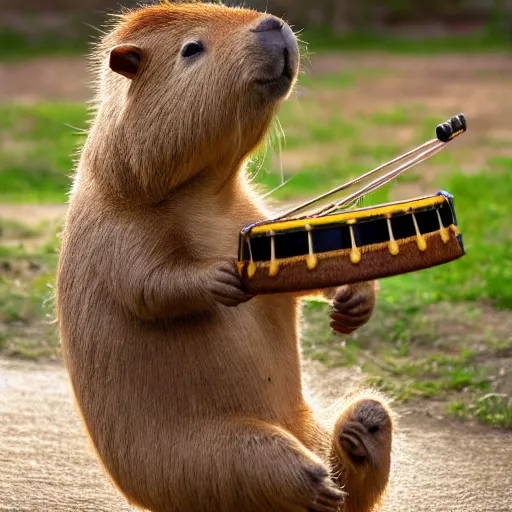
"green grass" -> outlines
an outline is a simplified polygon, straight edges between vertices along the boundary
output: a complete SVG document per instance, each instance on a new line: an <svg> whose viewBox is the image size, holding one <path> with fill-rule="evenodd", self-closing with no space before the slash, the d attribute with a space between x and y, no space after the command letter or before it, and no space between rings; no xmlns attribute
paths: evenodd
<svg viewBox="0 0 512 512"><path fill-rule="evenodd" d="M70 176L73 168L73 155L82 139L77 132L86 128L87 109L85 105L65 103L42 103L31 106L0 104L0 202L63 202L71 184Z"/></svg>
<svg viewBox="0 0 512 512"><path fill-rule="evenodd" d="M305 100L300 102L298 109L294 103L288 103L284 104L279 114L279 118L285 130L284 144L286 149L294 149L302 147L306 144L316 144L336 142L344 140L351 140L358 139L360 135L359 130L357 125L344 117L334 109L330 114L317 115L317 103Z"/></svg>
<svg viewBox="0 0 512 512"><path fill-rule="evenodd" d="M336 73L322 76L318 78L312 78L309 74L305 74L302 76L300 81L302 85L313 89L326 87L340 89L347 89L352 87L356 84L357 75L353 73L344 71L345 72Z"/></svg>
<svg viewBox="0 0 512 512"><path fill-rule="evenodd" d="M356 87L362 81L372 80L380 78L387 75L388 71L384 68L375 68L371 69L347 70L328 74L312 76L306 71L300 76L299 81L302 86L312 90L331 89L342 90Z"/></svg>
<svg viewBox="0 0 512 512"><path fill-rule="evenodd" d="M475 53L497 51L510 51L512 47L512 38L507 34L486 28L478 31L471 35L461 36L431 37L409 37L393 35L390 31L368 30L356 30L342 34L337 34L326 28L320 29L305 29L299 36L301 40L306 42L309 50L313 54L321 52L335 51L356 52L374 51L391 53L412 54L423 54L427 55L449 53Z"/></svg>
<svg viewBox="0 0 512 512"><path fill-rule="evenodd" d="M49 230L47 225L42 224L39 228L25 227L18 223L2 223L2 227L7 226L9 234L17 234L19 242L15 245L3 243L0 248L0 349L12 355L29 358L38 358L44 356L55 357L59 350L59 346L54 319L53 288L59 241L55 230ZM32 238L42 238L42 243L32 244Z"/></svg>
<svg viewBox="0 0 512 512"><path fill-rule="evenodd" d="M412 393L416 393L423 397L437 396L441 391L459 391L470 388L485 391L489 390L490 382L484 371L473 363L474 354L470 351L464 350L460 356L450 356L443 354L434 354L424 358L420 358L407 362L398 362L388 358L385 359L388 364L392 364L392 374L397 377L402 377L410 379L405 389Z"/></svg>
<svg viewBox="0 0 512 512"><path fill-rule="evenodd" d="M400 306L404 303L423 305L443 301L491 300L497 307L512 308L512 287L508 285L512 280L512 239L507 235L512 214L512 202L508 199L512 191L512 159L493 166L493 173L483 172L476 175L468 176L457 174L443 178L443 186L455 196L455 207L467 254L459 260L451 263L447 266L441 266L387 280L382 281L382 294L385 301Z"/></svg>
<svg viewBox="0 0 512 512"><path fill-rule="evenodd" d="M512 398L504 394L489 393L475 399L470 403L459 401L453 401L447 407L447 413L463 419L470 418L476 418L481 422L489 425L507 428L512 428Z"/></svg>
<svg viewBox="0 0 512 512"><path fill-rule="evenodd" d="M5 27L0 28L0 46L2 49L1 60L8 61L50 56L55 57L63 57L80 55L84 55L90 51L90 46L88 43L88 36L82 26L73 31L75 35L68 35L64 37L59 33L49 31L40 29L35 25L30 36Z"/></svg>
<svg viewBox="0 0 512 512"><path fill-rule="evenodd" d="M409 108L399 105L398 105L391 109L378 112L372 114L367 117L368 121L374 125L379 126L405 126L413 124L415 121L413 111ZM419 108L421 112L421 105L420 105Z"/></svg>

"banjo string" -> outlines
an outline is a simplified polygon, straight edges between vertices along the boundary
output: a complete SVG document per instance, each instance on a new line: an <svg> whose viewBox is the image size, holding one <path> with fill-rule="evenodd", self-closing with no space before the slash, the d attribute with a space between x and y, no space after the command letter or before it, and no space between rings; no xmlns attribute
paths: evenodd
<svg viewBox="0 0 512 512"><path fill-rule="evenodd" d="M367 185L337 202L329 205L316 212L312 215L327 214L348 204L358 201L361 197L378 189L397 178L403 173L425 160L430 158L437 154L444 149L445 144L439 141L439 144L426 151L422 152L421 154L397 168L389 172L383 176L371 182Z"/></svg>
<svg viewBox="0 0 512 512"><path fill-rule="evenodd" d="M275 218L274 220L281 220L300 212L326 198L364 181L394 164L400 163L407 158L414 157L407 161L407 164L413 161L412 166L428 158L433 155L425 156L418 160L417 154L420 153L420 156L427 154L429 150L435 148L440 150L446 146L446 143L442 142L437 139L433 139L408 152L358 177L319 196L297 206ZM388 173L384 176L388 176L391 173Z"/></svg>

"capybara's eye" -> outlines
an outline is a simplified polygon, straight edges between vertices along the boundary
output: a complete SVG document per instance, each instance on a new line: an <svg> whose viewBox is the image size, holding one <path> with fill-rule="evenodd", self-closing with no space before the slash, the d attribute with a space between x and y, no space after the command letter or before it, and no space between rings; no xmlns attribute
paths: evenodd
<svg viewBox="0 0 512 512"><path fill-rule="evenodd" d="M182 51L182 56L186 58L194 56L199 54L203 52L204 50L204 46L201 42L195 41L187 43L183 48Z"/></svg>

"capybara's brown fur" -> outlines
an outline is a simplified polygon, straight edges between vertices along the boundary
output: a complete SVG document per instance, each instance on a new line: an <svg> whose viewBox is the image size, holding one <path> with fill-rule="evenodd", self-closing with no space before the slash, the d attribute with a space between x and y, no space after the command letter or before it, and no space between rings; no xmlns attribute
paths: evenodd
<svg viewBox="0 0 512 512"><path fill-rule="evenodd" d="M239 229L269 215L249 185L244 170L248 156L263 141L278 106L291 90L299 68L298 48L292 30L280 20L254 11L201 3L159 4L124 13L103 39L97 52L98 76L97 112L79 162L64 232L57 279L57 307L64 356L77 403L91 441L108 475L131 504L155 512L335 512L369 512L379 502L388 482L392 422L386 406L375 395L361 395L341 405L335 429L322 427L303 396L298 331L299 298L293 294L249 297L242 289L235 259ZM348 333L367 321L375 303L372 282L328 292L334 300L333 329Z"/></svg>

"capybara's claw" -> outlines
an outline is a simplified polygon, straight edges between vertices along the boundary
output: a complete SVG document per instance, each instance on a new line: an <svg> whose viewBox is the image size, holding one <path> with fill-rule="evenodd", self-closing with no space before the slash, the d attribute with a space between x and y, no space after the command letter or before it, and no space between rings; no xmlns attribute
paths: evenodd
<svg viewBox="0 0 512 512"><path fill-rule="evenodd" d="M221 261L214 270L208 285L208 290L215 301L227 307L233 307L250 300L253 296L245 292L242 288L242 282L234 261Z"/></svg>
<svg viewBox="0 0 512 512"><path fill-rule="evenodd" d="M336 486L328 475L316 484L316 493L312 502L308 507L308 511L315 512L337 512L343 504L345 493L341 489Z"/></svg>
<svg viewBox="0 0 512 512"><path fill-rule="evenodd" d="M320 488L314 501L310 507L308 507L308 511L313 512L338 512L343 504L345 494L339 489L334 486L334 484L325 482L321 489Z"/></svg>

